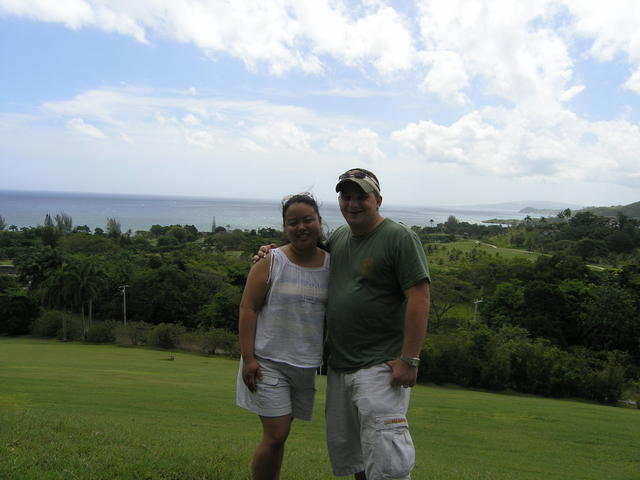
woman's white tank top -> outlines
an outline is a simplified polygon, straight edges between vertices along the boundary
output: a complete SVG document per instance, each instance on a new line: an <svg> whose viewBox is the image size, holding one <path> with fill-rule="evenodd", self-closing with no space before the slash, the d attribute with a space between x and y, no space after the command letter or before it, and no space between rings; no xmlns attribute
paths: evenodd
<svg viewBox="0 0 640 480"><path fill-rule="evenodd" d="M274 248L271 252L271 262L268 282L269 288L265 301L257 317L255 344L255 354L260 357L289 364L293 366L308 368L321 366L322 362L325 314L328 295L329 267L329 253L325 252L324 265L317 268L301 267L290 261L284 252Z"/></svg>

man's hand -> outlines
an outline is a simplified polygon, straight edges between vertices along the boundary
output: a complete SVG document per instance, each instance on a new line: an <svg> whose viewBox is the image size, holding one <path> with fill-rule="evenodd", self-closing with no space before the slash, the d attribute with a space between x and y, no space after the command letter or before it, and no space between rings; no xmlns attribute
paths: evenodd
<svg viewBox="0 0 640 480"><path fill-rule="evenodd" d="M416 383L418 369L409 365L404 361L399 358L386 363L392 368L392 375L390 383L392 386L413 387Z"/></svg>
<svg viewBox="0 0 640 480"><path fill-rule="evenodd" d="M257 381L262 380L262 376L260 370L260 366L255 357L248 359L243 359L242 377L245 384L251 392L255 392L257 387L256 386Z"/></svg>
<svg viewBox="0 0 640 480"><path fill-rule="evenodd" d="M271 249L276 248L277 248L277 244L271 244L269 245L264 245L259 248L259 250L256 255L253 256L253 261L254 265L256 263L263 258L269 253Z"/></svg>

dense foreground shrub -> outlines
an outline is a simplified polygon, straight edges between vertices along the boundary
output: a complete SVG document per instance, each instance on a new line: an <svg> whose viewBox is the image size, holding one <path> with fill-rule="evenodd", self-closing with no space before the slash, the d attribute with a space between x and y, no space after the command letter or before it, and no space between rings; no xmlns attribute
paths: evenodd
<svg viewBox="0 0 640 480"><path fill-rule="evenodd" d="M203 353L208 355L221 354L232 356L239 356L239 345L237 335L225 329L217 328L211 328L210 330L200 329L189 332L183 332L180 336L178 345L179 349L199 353Z"/></svg>
<svg viewBox="0 0 640 480"><path fill-rule="evenodd" d="M84 336L84 331L82 319L76 315L69 314L64 316L61 328L58 331L56 336L59 340L66 341L82 341Z"/></svg>
<svg viewBox="0 0 640 480"><path fill-rule="evenodd" d="M34 336L41 337L56 338L58 330L62 329L63 320L63 316L68 314L61 311L55 310L46 310L34 321L31 332Z"/></svg>
<svg viewBox="0 0 640 480"><path fill-rule="evenodd" d="M111 343L115 342L116 338L115 330L115 326L114 322L108 321L102 322L96 322L86 331L85 338L85 342L96 343Z"/></svg>
<svg viewBox="0 0 640 480"><path fill-rule="evenodd" d="M421 368L419 372L420 382L453 383L468 387L478 387L496 390L510 389L521 392L553 397L574 397L590 399L605 403L613 403L619 400L628 379L625 371L630 363L628 355L621 352L593 352L583 348L565 351L553 345L547 340L529 338L527 331L521 328L506 326L495 332L485 325L478 323L445 335L429 335L423 351Z"/></svg>
<svg viewBox="0 0 640 480"><path fill-rule="evenodd" d="M239 356L239 346L237 334L225 329L213 328L209 330L201 329L193 331L188 331L182 326L171 324L154 325L143 322L129 322L126 327L119 325L115 328L115 342L121 345L147 345L161 348L176 349L211 355L216 354L230 355L235 357Z"/></svg>
<svg viewBox="0 0 640 480"><path fill-rule="evenodd" d="M115 329L116 343L123 345L130 345L134 346L145 345L148 343L150 333L153 329L155 325L143 322L128 322L126 326L121 324L118 325Z"/></svg>
<svg viewBox="0 0 640 480"><path fill-rule="evenodd" d="M209 354L219 354L223 353L231 356L238 357L240 353L239 348L238 336L232 332L225 329L213 328L208 331L202 333L202 352Z"/></svg>
<svg viewBox="0 0 640 480"><path fill-rule="evenodd" d="M35 336L41 337L56 338L63 341L74 340L83 340L83 335L82 320L76 315L57 310L45 310L34 322L31 329L31 333Z"/></svg>
<svg viewBox="0 0 640 480"><path fill-rule="evenodd" d="M157 325L150 331L148 339L148 345L166 349L175 349L179 344L181 335L186 331L185 327L181 325L165 323L161 323Z"/></svg>

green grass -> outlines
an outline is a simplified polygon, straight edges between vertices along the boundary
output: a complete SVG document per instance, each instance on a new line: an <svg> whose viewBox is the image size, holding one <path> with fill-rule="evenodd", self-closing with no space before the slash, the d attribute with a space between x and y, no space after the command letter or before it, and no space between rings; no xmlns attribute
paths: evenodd
<svg viewBox="0 0 640 480"><path fill-rule="evenodd" d="M508 260L515 258L523 258L532 262L536 261L540 256L544 255L549 256L549 254L539 253L517 248L509 248L471 240L461 240L447 243L435 243L430 245L437 246L439 249L428 255L430 263L437 265L442 265L446 266L452 262L449 259L449 255L454 248L468 254L475 248L480 252L486 253L493 257L498 256ZM596 265L588 264L589 268L600 271L613 268L613 266L608 264L600 264Z"/></svg>
<svg viewBox="0 0 640 480"><path fill-rule="evenodd" d="M521 249L516 249L497 246L473 240L461 240L453 242L430 244L433 246L437 246L438 250L428 255L431 263L436 263L440 258L445 265L450 262L449 255L454 248L465 253L470 253L474 248L481 252L485 253L492 257L499 256L508 259L519 257L524 258L531 261L535 261L541 254L536 252L531 252Z"/></svg>
<svg viewBox="0 0 640 480"><path fill-rule="evenodd" d="M235 379L238 361L174 352L175 361L168 361L168 352L146 349L123 348L110 345L88 345L22 338L0 338L0 478L9 480L42 479L248 479L249 463L261 429L256 417L235 406ZM413 392L409 419L418 454L413 479L636 479L640 466L637 435L640 430L640 410L609 407L588 403L489 393L418 385ZM332 479L324 443L324 378L320 377L314 422L295 421L285 457L283 480Z"/></svg>

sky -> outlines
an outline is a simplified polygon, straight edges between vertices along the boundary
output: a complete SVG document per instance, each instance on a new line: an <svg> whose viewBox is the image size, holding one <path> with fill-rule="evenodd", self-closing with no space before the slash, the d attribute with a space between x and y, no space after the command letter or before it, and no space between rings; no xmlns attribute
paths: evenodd
<svg viewBox="0 0 640 480"><path fill-rule="evenodd" d="M533 200L588 206L624 205L640 200L640 5L637 0L401 0L397 1L283 0L0 0L0 189L278 199L289 193L311 191L324 203L334 198L337 176L352 167L372 169L380 180L384 201L396 205L468 205Z"/></svg>

